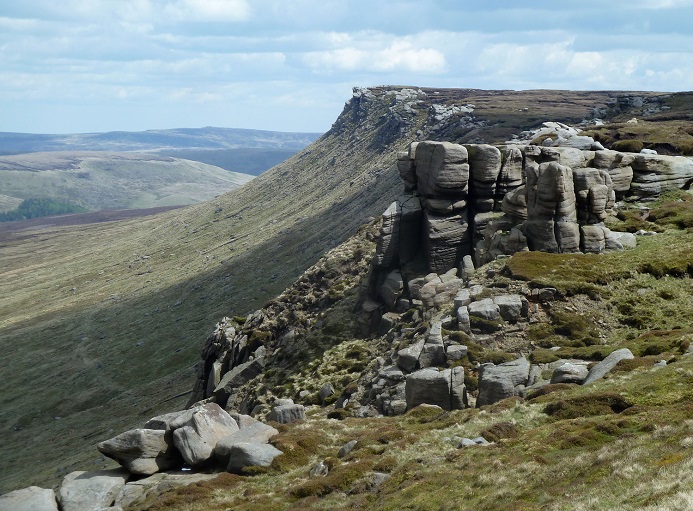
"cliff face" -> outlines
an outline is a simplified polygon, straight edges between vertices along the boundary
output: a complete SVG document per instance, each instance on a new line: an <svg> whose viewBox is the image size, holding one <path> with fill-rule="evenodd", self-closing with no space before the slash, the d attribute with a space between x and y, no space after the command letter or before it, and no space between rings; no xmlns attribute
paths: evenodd
<svg viewBox="0 0 693 511"><path fill-rule="evenodd" d="M143 422L156 412L183 407L196 376L190 368L199 357L199 342L222 316L251 312L286 288L329 249L345 240L370 218L381 214L403 189L396 167L397 152L405 150L412 141L429 139L471 143L499 143L549 120L573 123L598 116L638 116L667 96L650 93L539 91L522 92L376 87L356 90L330 131L303 151L235 191L207 203L144 220L71 230L44 230L40 240L25 236L10 237L0 253L5 272L0 278L5 300L0 325L2 347L13 362L0 368L3 383L1 427L10 433L0 444L1 491L33 483L49 484L93 457L92 447L84 442ZM277 335L321 321L315 305L305 305L310 312L301 322L292 318ZM283 361L287 368L319 341L308 336L301 350L295 351ZM347 289L335 274L335 282L320 295L328 302ZM28 465L18 468L18 452L22 458L40 460L40 470ZM333 337L349 336L333 321ZM51 354L37 362L35 349ZM27 388L48 388L52 391L27 393ZM51 441L58 436L62 439L59 448ZM621 101L628 97L639 97L642 101Z"/></svg>

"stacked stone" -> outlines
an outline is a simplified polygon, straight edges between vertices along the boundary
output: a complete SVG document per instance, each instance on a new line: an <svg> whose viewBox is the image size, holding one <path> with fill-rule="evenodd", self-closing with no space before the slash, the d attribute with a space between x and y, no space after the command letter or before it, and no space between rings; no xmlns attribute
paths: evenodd
<svg viewBox="0 0 693 511"><path fill-rule="evenodd" d="M423 213L422 234L429 270L440 274L459 266L464 256L471 253L471 249L467 203L469 192L469 172L468 153L464 146L447 142L423 141L416 146L415 157L415 164L417 180L417 189L422 199Z"/></svg>
<svg viewBox="0 0 693 511"><path fill-rule="evenodd" d="M573 181L573 174L571 168L554 162L541 163L538 167L530 166L525 167L527 178L526 191L527 195L528 217L524 225L524 230L530 250L537 250L549 252L571 253L579 251L580 237L580 231L577 221L576 204Z"/></svg>

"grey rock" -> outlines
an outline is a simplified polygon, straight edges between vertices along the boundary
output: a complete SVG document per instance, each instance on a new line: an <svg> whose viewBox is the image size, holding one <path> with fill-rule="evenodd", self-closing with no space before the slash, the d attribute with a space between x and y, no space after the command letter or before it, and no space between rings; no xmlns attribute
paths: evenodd
<svg viewBox="0 0 693 511"><path fill-rule="evenodd" d="M63 480L59 492L59 497L62 511L90 511L111 506L129 478L129 473L123 469L105 470L90 472L78 471L68 474Z"/></svg>
<svg viewBox="0 0 693 511"><path fill-rule="evenodd" d="M265 366L265 358L257 358L234 367L225 374L219 384L215 389L213 394L217 402L225 406L229 397L237 388L251 380L260 374L263 370Z"/></svg>
<svg viewBox="0 0 693 511"><path fill-rule="evenodd" d="M481 300L472 302L468 306L469 315L472 317L478 317L488 321L495 321L500 319L500 307L490 298L486 298Z"/></svg>
<svg viewBox="0 0 693 511"><path fill-rule="evenodd" d="M404 371L411 372L416 368L417 364L425 343L425 339L421 339L409 346L398 351L397 354L396 365Z"/></svg>
<svg viewBox="0 0 693 511"><path fill-rule="evenodd" d="M114 506L119 506L124 509L135 503L142 503L149 496L157 495L175 488L209 480L217 477L218 473L169 473L163 472L152 475L148 477L128 482L120 491L116 497ZM111 510L114 508L105 508Z"/></svg>
<svg viewBox="0 0 693 511"><path fill-rule="evenodd" d="M228 435L239 431L239 427L229 414L214 403L209 403L196 409L188 421L180 427L175 429L173 433L174 444L187 463L194 466L201 464L211 459L217 442Z"/></svg>
<svg viewBox="0 0 693 511"><path fill-rule="evenodd" d="M328 382L328 383L323 384L318 393L321 403L324 403L327 398L331 396L335 393L335 390L332 384Z"/></svg>
<svg viewBox="0 0 693 511"><path fill-rule="evenodd" d="M309 474L310 477L324 477L329 473L329 469L328 465L323 462L325 461L320 461L310 469Z"/></svg>
<svg viewBox="0 0 693 511"><path fill-rule="evenodd" d="M625 347L614 351L603 360L594 365L589 371L589 372L582 385L586 385L604 377L608 373L622 360L634 359L634 357L631 351Z"/></svg>
<svg viewBox="0 0 693 511"><path fill-rule="evenodd" d="M357 440L351 440L341 447L338 453L338 457L341 458L345 457L348 454L354 449L357 444Z"/></svg>
<svg viewBox="0 0 693 511"><path fill-rule="evenodd" d="M58 511L58 507L55 495L53 489L45 489L34 486L29 487L13 491L0 495L0 511Z"/></svg>
<svg viewBox="0 0 693 511"><path fill-rule="evenodd" d="M457 308L457 328L468 334L472 333L472 329L469 318L469 308L465 305Z"/></svg>
<svg viewBox="0 0 693 511"><path fill-rule="evenodd" d="M457 442L456 445L457 449L465 447L475 446L478 444L471 439L467 438L462 438L456 437Z"/></svg>
<svg viewBox="0 0 693 511"><path fill-rule="evenodd" d="M460 307L469 305L472 301L469 289L460 289L455 296L453 302L456 309Z"/></svg>
<svg viewBox="0 0 693 511"><path fill-rule="evenodd" d="M512 294L508 295L500 295L493 297L493 302L498 306L500 315L505 321L514 323L528 315L528 302L524 297L518 294Z"/></svg>
<svg viewBox="0 0 693 511"><path fill-rule="evenodd" d="M646 154L637 154L632 164L634 174L631 186L631 192L636 195L645 196L653 196L672 190L682 188L693 178L693 159L687 157Z"/></svg>
<svg viewBox="0 0 693 511"><path fill-rule="evenodd" d="M460 214L443 216L425 211L423 217L423 232L424 248L427 259L429 270L438 273L443 273L453 268L457 268L465 255L471 254L470 235L466 213Z"/></svg>
<svg viewBox="0 0 693 511"><path fill-rule="evenodd" d="M97 449L103 454L115 460L127 469L130 473L141 475L150 475L160 471L179 466L183 463L183 459L173 444L173 436L171 430L135 429L120 434L115 437L97 444Z"/></svg>
<svg viewBox="0 0 693 511"><path fill-rule="evenodd" d="M380 289L380 296L388 309L393 310L396 302L404 288L404 282L401 273L397 270L393 270L392 272L388 273Z"/></svg>
<svg viewBox="0 0 693 511"><path fill-rule="evenodd" d="M285 424L301 420L305 420L305 409L303 405L297 404L288 404L274 407L271 412L270 419L281 424Z"/></svg>
<svg viewBox="0 0 693 511"><path fill-rule="evenodd" d="M457 361L462 359L466 357L468 351L467 346L461 345L448 345L446 352L446 356L449 361Z"/></svg>
<svg viewBox="0 0 693 511"><path fill-rule="evenodd" d="M256 466L261 467L268 467L277 456L284 453L270 444L244 443L238 443L231 446L228 453L229 457L229 462L226 471L233 473L241 473L244 468Z"/></svg>
<svg viewBox="0 0 693 511"><path fill-rule="evenodd" d="M479 394L477 400L477 407L488 405L509 397L520 395L520 387L526 386L529 376L530 363L523 357L517 360L497 365L491 364L483 364L479 369Z"/></svg>
<svg viewBox="0 0 693 511"><path fill-rule="evenodd" d="M585 225L580 226L581 240L581 247L583 252L588 253L601 253L605 251L606 247L606 228L602 225Z"/></svg>
<svg viewBox="0 0 693 511"><path fill-rule="evenodd" d="M166 430L170 430L174 429L173 424L177 424L176 427L180 427L189 420L196 407L194 407L186 410L178 411L156 416L148 420L144 425L144 429Z"/></svg>
<svg viewBox="0 0 693 511"><path fill-rule="evenodd" d="M407 408L407 404L405 400L397 399L393 399L388 405L386 411L388 416L394 416L401 415L405 413Z"/></svg>
<svg viewBox="0 0 693 511"><path fill-rule="evenodd" d="M551 384L562 383L575 383L580 384L584 381L588 374L588 368L584 365L580 365L567 362L554 369L550 382Z"/></svg>
<svg viewBox="0 0 693 511"><path fill-rule="evenodd" d="M612 231L610 230L606 237L605 241L607 250L616 250L637 248L637 238L633 233Z"/></svg>
<svg viewBox="0 0 693 511"><path fill-rule="evenodd" d="M423 141L417 145L415 157L416 174L418 182L418 189L424 196L431 197L445 196L453 194L462 197L467 193L469 176L468 156L467 151L463 146L446 142Z"/></svg>
<svg viewBox="0 0 693 511"><path fill-rule="evenodd" d="M214 449L214 454L216 458L223 465L227 465L230 459L233 446L237 444L244 444L248 443L261 444L266 444L274 436L278 434L278 429L258 421L255 423L234 433L221 438L217 443Z"/></svg>
<svg viewBox="0 0 693 511"><path fill-rule="evenodd" d="M406 379L405 394L408 410L422 404L436 405L445 410L463 408L467 400L466 395L466 389L464 385L463 369L459 367L440 371L428 368L413 373Z"/></svg>

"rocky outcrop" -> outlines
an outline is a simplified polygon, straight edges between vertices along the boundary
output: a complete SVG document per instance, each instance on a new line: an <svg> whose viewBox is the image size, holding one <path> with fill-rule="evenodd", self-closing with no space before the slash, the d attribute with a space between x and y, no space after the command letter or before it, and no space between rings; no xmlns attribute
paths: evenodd
<svg viewBox="0 0 693 511"><path fill-rule="evenodd" d="M123 433L109 440L98 443L96 448L103 454L115 460L123 466L131 473L141 475L150 475L154 473L182 465L182 457L173 444L173 436L170 430L158 429L135 429Z"/></svg>

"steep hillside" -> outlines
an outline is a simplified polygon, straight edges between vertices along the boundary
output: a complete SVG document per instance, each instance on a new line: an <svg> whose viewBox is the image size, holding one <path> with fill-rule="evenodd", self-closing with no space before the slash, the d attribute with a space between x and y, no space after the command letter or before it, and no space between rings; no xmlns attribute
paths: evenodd
<svg viewBox="0 0 693 511"><path fill-rule="evenodd" d="M402 188L394 165L395 153L417 138L493 142L507 139L548 119L569 122L611 114L603 108L620 104L618 97L652 97L653 93L520 92L387 88L357 89L331 130L308 148L239 189L206 203L140 220L70 228L38 229L16 233L0 247L2 297L0 301L0 342L5 358L12 361L0 368L3 385L0 395L0 455L1 491L34 483L50 484L70 469L103 467L105 460L96 456L90 444L139 423L156 412L183 407L195 377L192 367L206 334L223 315L249 313L280 292L326 251L348 237L371 216L379 215ZM645 103L625 103L618 115L630 115Z"/></svg>
<svg viewBox="0 0 693 511"><path fill-rule="evenodd" d="M0 194L20 200L35 198L49 198L84 207L90 210L148 208L199 203L242 185L253 179L250 175L227 171L210 165L183 159L138 153L60 152L32 153L0 157Z"/></svg>

